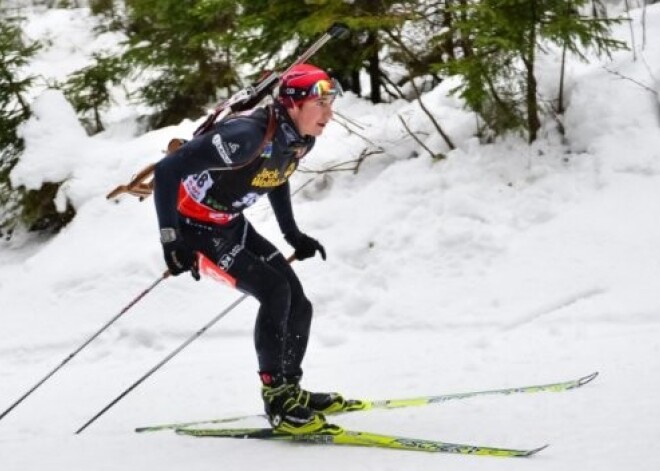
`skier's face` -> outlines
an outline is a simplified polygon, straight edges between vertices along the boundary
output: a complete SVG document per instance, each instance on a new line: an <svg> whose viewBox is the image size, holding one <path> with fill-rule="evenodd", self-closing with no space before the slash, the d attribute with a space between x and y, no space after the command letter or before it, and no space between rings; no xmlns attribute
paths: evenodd
<svg viewBox="0 0 660 471"><path fill-rule="evenodd" d="M332 109L335 96L323 96L318 98L307 100L303 102L298 106L292 107L289 112L300 134L304 136L307 135L317 137L323 133L325 127L333 116L333 111Z"/></svg>

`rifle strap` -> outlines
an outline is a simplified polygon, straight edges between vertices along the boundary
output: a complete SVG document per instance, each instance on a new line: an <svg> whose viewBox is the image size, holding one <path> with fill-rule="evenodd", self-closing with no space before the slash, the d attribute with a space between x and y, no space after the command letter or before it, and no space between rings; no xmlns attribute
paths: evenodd
<svg viewBox="0 0 660 471"><path fill-rule="evenodd" d="M139 171L127 184L118 186L106 195L106 199L113 199L122 194L127 193L137 197L142 201L153 193L154 186L153 175L155 169L156 163L153 163ZM266 131L263 140L250 161L251 162L260 156L268 143L272 140L276 130L277 122L273 106L267 107L268 113L268 119ZM186 141L179 138L174 138L168 143L166 155L169 155L180 148Z"/></svg>

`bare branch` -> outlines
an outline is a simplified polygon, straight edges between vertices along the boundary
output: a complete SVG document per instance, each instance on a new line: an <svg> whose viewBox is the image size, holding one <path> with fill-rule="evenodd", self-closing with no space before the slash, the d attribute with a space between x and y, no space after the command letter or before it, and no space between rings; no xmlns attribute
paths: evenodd
<svg viewBox="0 0 660 471"><path fill-rule="evenodd" d="M354 134L359 137L370 145L376 148L383 150L381 146L378 145L374 142L365 136L356 131L349 126L349 124L353 126L357 127L361 129L365 129L364 128L352 120L343 115L342 115L335 111L334 114L346 121L347 122L342 122L336 119L332 119L346 129L350 134Z"/></svg>
<svg viewBox="0 0 660 471"><path fill-rule="evenodd" d="M411 131L407 124L401 115L398 116L408 134L423 148L428 152L432 159L441 159L445 158L445 155L440 153L435 154L419 139L415 133Z"/></svg>
<svg viewBox="0 0 660 471"><path fill-rule="evenodd" d="M627 17L628 22L629 22L631 38L632 45L633 61L637 61L636 52L636 47L635 40L634 27L632 19L630 13L630 8L628 0L625 0L625 6Z"/></svg>
<svg viewBox="0 0 660 471"><path fill-rule="evenodd" d="M348 123L364 131L365 127L356 121L339 112L335 110L333 112L334 115L338 116ZM340 124L344 125L344 124L337 121Z"/></svg>
<svg viewBox="0 0 660 471"><path fill-rule="evenodd" d="M319 174L325 174L333 172L352 172L353 174L357 174L361 165L369 156L374 155L383 154L384 152L383 148L369 149L368 147L363 149L357 159L340 162L322 169L317 170L302 168L298 170L300 173Z"/></svg>
<svg viewBox="0 0 660 471"><path fill-rule="evenodd" d="M455 146L447 134L443 130L440 125L431 113L426 107L421 99L421 95L420 91L412 79L411 82L416 94L416 98L420 106L423 111L429 118L433 124L436 129L445 141L451 150L455 150Z"/></svg>
<svg viewBox="0 0 660 471"><path fill-rule="evenodd" d="M646 85L636 80L626 76L622 75L620 72L611 70L605 66L602 67L608 72L624 80L627 80L635 84L656 96L657 92L653 89Z"/></svg>

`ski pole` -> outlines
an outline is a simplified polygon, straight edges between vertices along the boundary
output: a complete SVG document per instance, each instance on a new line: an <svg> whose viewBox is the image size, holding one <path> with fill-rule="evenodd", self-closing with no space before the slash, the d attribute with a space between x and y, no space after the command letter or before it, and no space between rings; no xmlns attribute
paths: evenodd
<svg viewBox="0 0 660 471"><path fill-rule="evenodd" d="M143 382L178 354L195 340L201 336L227 314L233 310L247 298L249 294L244 294L236 300L216 316L158 363L140 378L125 390L106 406L90 419L81 427L74 434L79 434ZM227 276L216 267L217 273L222 279ZM294 254L286 260L291 264L295 259ZM204 257L203 255L199 254L200 260L200 266Z"/></svg>
<svg viewBox="0 0 660 471"><path fill-rule="evenodd" d="M165 271L159 278L143 291L127 305L115 316L93 335L87 340L77 349L68 356L54 369L23 395L0 415L1 420L58 371L64 366L111 325L144 297L160 283L170 275L170 271Z"/></svg>

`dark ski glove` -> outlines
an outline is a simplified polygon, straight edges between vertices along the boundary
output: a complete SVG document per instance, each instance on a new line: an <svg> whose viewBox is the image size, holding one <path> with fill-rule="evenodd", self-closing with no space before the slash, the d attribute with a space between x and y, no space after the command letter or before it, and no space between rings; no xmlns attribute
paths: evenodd
<svg viewBox="0 0 660 471"><path fill-rule="evenodd" d="M197 265L197 259L194 251L187 246L177 230L170 228L163 228L161 231L161 241L163 248L165 260L171 275L176 276L189 270L193 278L198 281L201 279Z"/></svg>
<svg viewBox="0 0 660 471"><path fill-rule="evenodd" d="M326 253L324 247L315 239L301 232L296 232L294 233L288 233L285 235L285 239L295 250L294 255L296 259L301 261L314 256L317 250L321 255L322 259L326 261Z"/></svg>

